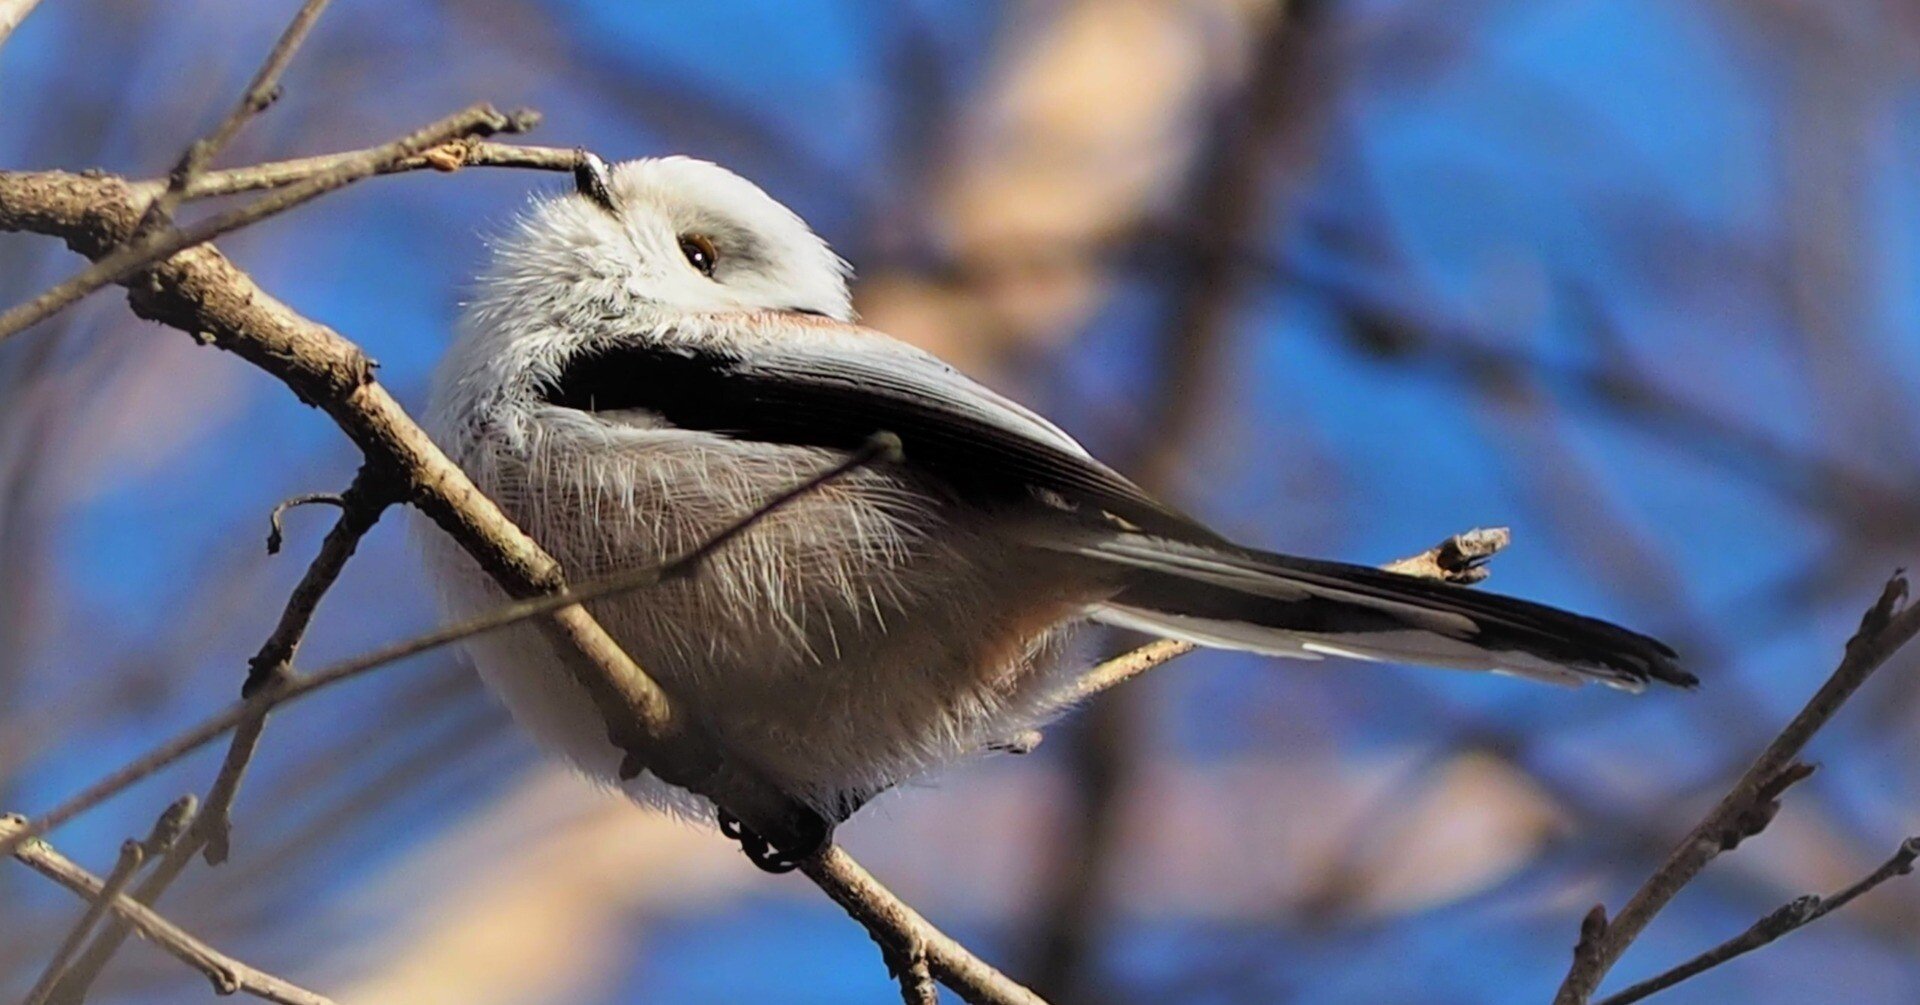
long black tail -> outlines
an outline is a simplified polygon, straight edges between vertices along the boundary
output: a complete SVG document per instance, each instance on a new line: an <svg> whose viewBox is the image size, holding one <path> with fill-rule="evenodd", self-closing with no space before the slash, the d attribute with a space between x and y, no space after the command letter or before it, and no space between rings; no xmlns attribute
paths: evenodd
<svg viewBox="0 0 1920 1005"><path fill-rule="evenodd" d="M1187 543L1144 534L1093 534L1079 540L1056 540L1043 545L1117 568L1125 585L1119 594L1092 613L1096 620L1213 646L1307 659L1332 655L1508 673L1563 683L1597 680L1622 689L1640 690L1651 680L1691 688L1698 680L1678 666L1675 653L1659 641L1603 621L1480 590L1348 564L1312 560L1221 545Z"/></svg>

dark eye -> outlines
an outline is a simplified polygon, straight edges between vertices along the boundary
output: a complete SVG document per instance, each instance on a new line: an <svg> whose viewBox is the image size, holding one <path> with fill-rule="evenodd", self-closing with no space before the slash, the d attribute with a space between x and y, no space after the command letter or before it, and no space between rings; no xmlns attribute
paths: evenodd
<svg viewBox="0 0 1920 1005"><path fill-rule="evenodd" d="M709 279L713 276L718 260L717 252L711 239L702 234L687 234L679 237L679 247L689 263Z"/></svg>

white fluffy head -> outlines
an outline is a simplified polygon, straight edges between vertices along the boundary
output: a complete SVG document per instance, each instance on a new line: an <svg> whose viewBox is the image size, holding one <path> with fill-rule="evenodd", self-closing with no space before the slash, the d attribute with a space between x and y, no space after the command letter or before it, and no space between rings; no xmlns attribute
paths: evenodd
<svg viewBox="0 0 1920 1005"><path fill-rule="evenodd" d="M564 194L539 198L508 233L494 242L493 264L480 279L457 342L441 366L434 406L443 432L480 418L483 411L552 372L569 353L595 340L645 334L689 315L793 310L851 322L848 267L802 219L747 180L715 164L684 156L628 161L609 168L595 159L578 173L575 186ZM700 247L708 269L690 258L689 246Z"/></svg>
<svg viewBox="0 0 1920 1005"><path fill-rule="evenodd" d="M495 269L488 282L529 282L567 287L568 299L620 308L653 307L670 314L791 309L851 321L848 267L803 220L751 182L714 163L678 156L625 162L604 170L598 163L584 171L576 191L538 202L513 234L498 244ZM688 256L689 241L711 249L710 269L705 270Z"/></svg>

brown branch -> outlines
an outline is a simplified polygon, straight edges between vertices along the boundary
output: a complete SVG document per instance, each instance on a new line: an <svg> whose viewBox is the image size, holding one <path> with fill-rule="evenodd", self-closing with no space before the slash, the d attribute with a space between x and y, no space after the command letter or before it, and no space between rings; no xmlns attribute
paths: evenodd
<svg viewBox="0 0 1920 1005"><path fill-rule="evenodd" d="M157 262L294 207L432 149L471 136L521 131L532 126L534 118L524 112L506 116L484 103L445 118L396 141L342 160L329 169L275 191L246 205L214 215L191 226L159 232L137 240L146 210L113 242L116 247L86 252L96 260L88 268L0 315L0 342L51 316L97 289L127 280Z"/></svg>
<svg viewBox="0 0 1920 1005"><path fill-rule="evenodd" d="M1920 855L1920 837L1909 837L1894 855L1873 872L1845 889L1825 898L1814 895L1801 897L1773 911L1741 934L1657 976L1631 986L1602 1000L1598 1005L1630 1005L1749 952L1760 948L1845 906L1857 897L1894 878L1911 874Z"/></svg>
<svg viewBox="0 0 1920 1005"><path fill-rule="evenodd" d="M329 999L254 968L220 952L124 894L103 897L103 881L58 853L41 839L17 840L29 825L21 817L0 815L0 843L10 848L13 857L89 901L104 900L150 942L207 976L217 994L227 995L240 992L283 1005L334 1005Z"/></svg>
<svg viewBox="0 0 1920 1005"><path fill-rule="evenodd" d="M166 189L150 204L135 232L137 237L143 237L159 228L171 226L174 214L194 181L251 119L277 101L280 95L279 80L330 0L305 0L254 76L237 104L209 135L190 143L171 173Z"/></svg>
<svg viewBox="0 0 1920 1005"><path fill-rule="evenodd" d="M428 169L448 173L469 167L491 167L566 172L574 171L582 152L577 149L501 143L472 137L440 145L412 157L383 164L374 175L387 175ZM347 160L363 156L369 151L353 151L273 162L201 174L188 185L186 199L194 200L288 186L331 171ZM158 190L163 182L143 182L140 186Z"/></svg>
<svg viewBox="0 0 1920 1005"><path fill-rule="evenodd" d="M1743 932L1666 972L1602 999L1600 1005L1630 1005L1734 959L1832 914L1863 894L1896 876L1905 876L1914 870L1914 861L1920 858L1920 838L1907 838L1891 858L1848 888L1831 897L1809 894L1784 904Z"/></svg>
<svg viewBox="0 0 1920 1005"><path fill-rule="evenodd" d="M897 977L904 1005L938 1005L939 993L928 962L923 954L910 959L899 972Z"/></svg>
<svg viewBox="0 0 1920 1005"><path fill-rule="evenodd" d="M205 246L188 249L148 269L149 281L131 286L130 301L137 314L175 327L242 356L287 384L302 400L325 409L369 458L403 475L411 502L442 527L512 596L550 595L565 586L558 564L503 515L432 442L372 376L372 363L357 346L325 327L300 316L263 291L215 250ZM715 746L675 716L667 698L583 608L561 607L543 626L569 670L595 703L615 745L668 781L713 796L750 827L763 833L775 833L792 804L773 787L722 762ZM62 236L81 253L106 257L131 232L145 207L140 193L123 179L42 172L0 174L0 229L28 230ZM278 197L312 181L278 191Z"/></svg>
<svg viewBox="0 0 1920 1005"><path fill-rule="evenodd" d="M100 893L93 899L79 920L68 933L24 1001L24 1005L45 1005L50 999L56 987L68 973L68 969L79 950L109 910L113 899L118 897L134 877L146 858L145 849L139 841L129 839L124 842L115 865L102 885Z"/></svg>
<svg viewBox="0 0 1920 1005"><path fill-rule="evenodd" d="M1040 997L977 958L960 943L941 932L903 902L837 846L831 846L816 857L802 864L801 870L880 942L889 959L907 960L924 959L932 975L969 1002L978 1005L1047 1005Z"/></svg>
<svg viewBox="0 0 1920 1005"><path fill-rule="evenodd" d="M123 844L121 856L99 895L49 963L34 992L28 996L29 1005L49 1002L53 1005L81 1005L85 992L107 961L87 952L74 961L74 956L107 912L112 901L136 875L144 862L170 853L196 818L198 800L191 793L172 803L159 817L145 841L129 841ZM126 923L116 918L109 929L126 928Z"/></svg>
<svg viewBox="0 0 1920 1005"><path fill-rule="evenodd" d="M1610 922L1599 907L1593 913L1601 919L1596 931L1583 933L1575 950L1573 963L1554 999L1556 1005L1586 1005L1614 963L1649 923L1714 857L1763 829L1773 817L1782 790L1807 774L1794 758L1877 668L1920 632L1920 605L1904 605L1909 586L1903 575L1891 577L1877 602L1864 616L1859 630L1847 643L1844 656L1834 673L1702 820L1681 841Z"/></svg>
<svg viewBox="0 0 1920 1005"><path fill-rule="evenodd" d="M249 672L242 693L247 696L264 684L285 679L291 672L292 660L322 600L362 541L389 506L398 500L394 481L372 467L363 467L347 490L337 496L306 495L273 508L275 535L279 532L279 515L291 504L324 498L340 507L341 515L291 594L272 633L249 663ZM133 894L138 901L151 907L199 854L212 866L224 862L228 856L232 806L264 731L269 709L263 708L239 721L222 764L208 792L205 810L196 816L180 841L173 842ZM97 936L52 999L53 1005L78 1005L132 930L124 921L109 926Z"/></svg>
<svg viewBox="0 0 1920 1005"><path fill-rule="evenodd" d="M1512 533L1507 527L1479 528L1452 536L1422 553L1385 564L1381 568L1385 571L1422 578L1437 579L1461 585L1473 585L1484 581L1490 573L1484 563L1511 543Z"/></svg>
<svg viewBox="0 0 1920 1005"><path fill-rule="evenodd" d="M284 516L289 510L310 505L330 505L346 510L346 501L343 495L334 493L306 493L285 499L274 507L269 514L269 530L265 544L267 555L277 555L284 542Z"/></svg>

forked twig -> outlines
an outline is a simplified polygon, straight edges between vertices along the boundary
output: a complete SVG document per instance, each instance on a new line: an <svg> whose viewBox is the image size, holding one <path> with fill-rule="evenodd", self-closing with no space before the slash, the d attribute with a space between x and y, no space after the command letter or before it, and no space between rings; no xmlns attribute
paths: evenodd
<svg viewBox="0 0 1920 1005"><path fill-rule="evenodd" d="M1555 1005L1586 1005L1611 967L1658 913L1718 855L1765 828L1777 810L1780 793L1809 772L1794 760L1818 731L1823 728L1868 678L1920 631L1920 605L1905 605L1909 583L1898 573L1889 580L1877 602L1864 614L1860 627L1846 645L1843 658L1831 676L1699 823L1682 839L1611 921L1599 905L1590 912L1575 948L1572 965L1555 996Z"/></svg>

